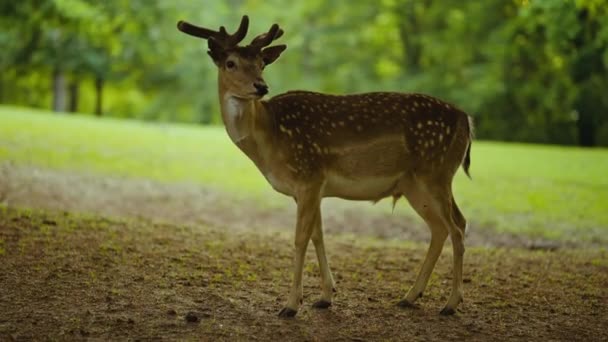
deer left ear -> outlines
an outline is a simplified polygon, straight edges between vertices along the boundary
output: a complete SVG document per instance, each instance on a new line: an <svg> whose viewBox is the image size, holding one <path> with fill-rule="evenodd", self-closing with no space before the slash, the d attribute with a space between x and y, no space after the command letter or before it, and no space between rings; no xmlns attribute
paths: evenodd
<svg viewBox="0 0 608 342"><path fill-rule="evenodd" d="M272 63L277 59L278 59L281 54L287 47L286 45L276 45L278 46L273 46L263 49L261 53L262 53L262 57L265 65L268 65Z"/></svg>

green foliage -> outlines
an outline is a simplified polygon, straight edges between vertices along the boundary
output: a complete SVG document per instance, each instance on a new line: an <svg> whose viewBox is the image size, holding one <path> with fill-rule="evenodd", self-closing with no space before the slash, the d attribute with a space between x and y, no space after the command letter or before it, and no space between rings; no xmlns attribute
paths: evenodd
<svg viewBox="0 0 608 342"><path fill-rule="evenodd" d="M446 1L386 0L371 2L347 2L314 0L290 4L288 11L283 0L237 0L218 2L119 0L101 2L89 0L24 0L0 4L0 43L3 47L0 63L0 102L47 107L54 97L52 79L64 74L74 84L80 85L80 111L92 112L98 95L92 81L102 81L105 87L103 102L105 114L151 120L212 123L219 122L215 67L205 54L206 42L181 34L175 27L176 20L183 19L212 28L224 25L231 31L243 13L251 16L250 37L263 31L276 21L287 31L281 42L288 44L288 51L265 74L274 95L292 89L305 89L337 93L386 90L424 92L455 103L477 118L479 136L487 139L585 145L608 144L608 96L608 0L533 1L529 0Z"/></svg>
<svg viewBox="0 0 608 342"><path fill-rule="evenodd" d="M46 112L37 112L9 107L0 107L0 164L7 161L45 167L131 177L143 177L165 182L183 182L200 184L231 192L239 196L254 196L262 205L279 206L292 202L274 192L255 167L229 140L224 130L218 127L200 127L182 124L153 124L134 121L63 116L51 116ZM570 240L591 240L606 241L602 237L608 228L608 212L605 207L608 202L608 150L602 149L589 150L574 148L475 141L472 150L472 182L459 171L454 183L456 199L473 224L472 229L490 229L534 236ZM384 202L368 209L391 214L391 206ZM407 208L407 216L416 217L412 210Z"/></svg>
<svg viewBox="0 0 608 342"><path fill-rule="evenodd" d="M511 45L504 55L505 66L510 66L504 73L505 94L491 102L494 112L485 116L489 121L479 128L482 135L490 134L495 128L496 121L501 122L502 130L497 137L502 139L571 144L579 142L584 145L595 145L598 134L596 128L605 124L608 102L605 97L605 90L608 86L608 64L602 61L608 46L607 32L608 12L605 1L537 1L523 3L516 16L506 26L506 36ZM597 7L602 2L604 7Z"/></svg>

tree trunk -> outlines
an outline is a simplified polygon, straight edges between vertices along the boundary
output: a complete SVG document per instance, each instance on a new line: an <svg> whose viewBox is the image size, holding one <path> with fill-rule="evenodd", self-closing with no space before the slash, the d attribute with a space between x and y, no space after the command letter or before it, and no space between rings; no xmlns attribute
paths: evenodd
<svg viewBox="0 0 608 342"><path fill-rule="evenodd" d="M596 127L600 122L597 120L598 112L602 113L602 97L601 92L597 93L596 92L597 85L590 81L578 83L580 91L578 97L573 104L578 112L578 119L576 122L576 128L578 131L578 145L587 147L595 146Z"/></svg>
<svg viewBox="0 0 608 342"><path fill-rule="evenodd" d="M398 15L400 16L399 25L399 33L403 46L403 52L406 71L411 74L415 74L419 72L421 67L420 63L423 50L423 46L419 37L421 32L424 31L423 24L420 19L416 14L416 6L422 6L426 9L432 5L430 0L419 2L411 0L410 1L402 2L401 3L398 9Z"/></svg>
<svg viewBox="0 0 608 342"><path fill-rule="evenodd" d="M104 115L103 114L103 107L102 109L103 101L103 90L104 80L100 77L96 77L95 82L96 101L95 104L95 115L100 116Z"/></svg>
<svg viewBox="0 0 608 342"><path fill-rule="evenodd" d="M64 74L62 73L60 69L56 68L53 72L53 111L58 112L65 112L66 108L66 82Z"/></svg>
<svg viewBox="0 0 608 342"><path fill-rule="evenodd" d="M579 145L588 147L596 145L596 128L601 122L601 116L604 111L603 100L606 92L598 89L602 89L602 82L599 82L595 75L605 75L606 69L602 60L603 52L600 48L595 48L591 49L586 46L594 46L601 26L592 19L589 18L589 11L584 7L578 14L578 18L581 29L573 39L572 43L578 52L570 73L576 84L579 89L578 95L575 101L575 107L579 113L579 117L577 121L578 141Z"/></svg>
<svg viewBox="0 0 608 342"><path fill-rule="evenodd" d="M69 85L68 87L69 93L69 109L68 107L69 112L70 112L74 113L78 111L79 93L79 87L80 85L78 80L72 80Z"/></svg>
<svg viewBox="0 0 608 342"><path fill-rule="evenodd" d="M587 147L591 147L596 145L595 136L595 128L593 122L590 120L586 120L585 116L581 116L577 123L578 134L579 144L581 146Z"/></svg>

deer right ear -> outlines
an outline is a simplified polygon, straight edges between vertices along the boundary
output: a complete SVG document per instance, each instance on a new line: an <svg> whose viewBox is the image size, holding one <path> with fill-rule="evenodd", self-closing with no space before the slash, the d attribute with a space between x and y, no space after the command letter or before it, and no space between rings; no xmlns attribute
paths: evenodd
<svg viewBox="0 0 608 342"><path fill-rule="evenodd" d="M211 50L210 49L207 53L212 59L215 65L219 67L221 64L222 57L220 53L215 52Z"/></svg>
<svg viewBox="0 0 608 342"><path fill-rule="evenodd" d="M266 48L262 50L262 56L264 63L264 65L268 65L272 63L277 59L278 59L281 54L287 47L286 45L276 45L278 46L273 46Z"/></svg>
<svg viewBox="0 0 608 342"><path fill-rule="evenodd" d="M209 49L207 53L212 59L215 64L219 67L221 63L225 56L224 55L221 45L212 38L208 40L208 47Z"/></svg>

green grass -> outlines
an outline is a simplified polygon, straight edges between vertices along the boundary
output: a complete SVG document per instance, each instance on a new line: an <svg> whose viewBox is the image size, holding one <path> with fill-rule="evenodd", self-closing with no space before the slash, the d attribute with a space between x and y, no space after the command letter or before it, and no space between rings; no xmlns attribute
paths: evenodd
<svg viewBox="0 0 608 342"><path fill-rule="evenodd" d="M101 120L88 116L55 115L42 111L0 106L0 160L29 164L59 169L93 172L123 176L148 178L168 182L196 182L237 192L259 194L265 190L263 178L252 163L242 156L238 148L231 143L224 130L218 127L172 124L161 124L105 118Z"/></svg>
<svg viewBox="0 0 608 342"><path fill-rule="evenodd" d="M192 125L146 123L135 121L93 118L89 116L54 115L47 112L11 107L0 107L0 163L8 161L56 169L81 171L128 177L148 178L164 182L186 182L202 184L244 196L258 197L266 205L278 205L283 199L273 191L251 162L230 142L222 127L203 127ZM608 150L474 141L472 152L472 182L459 172L454 184L456 197L467 217L479 227L548 238L571 240L591 240L606 241L608 226ZM377 210L390 211L389 205L381 206Z"/></svg>

